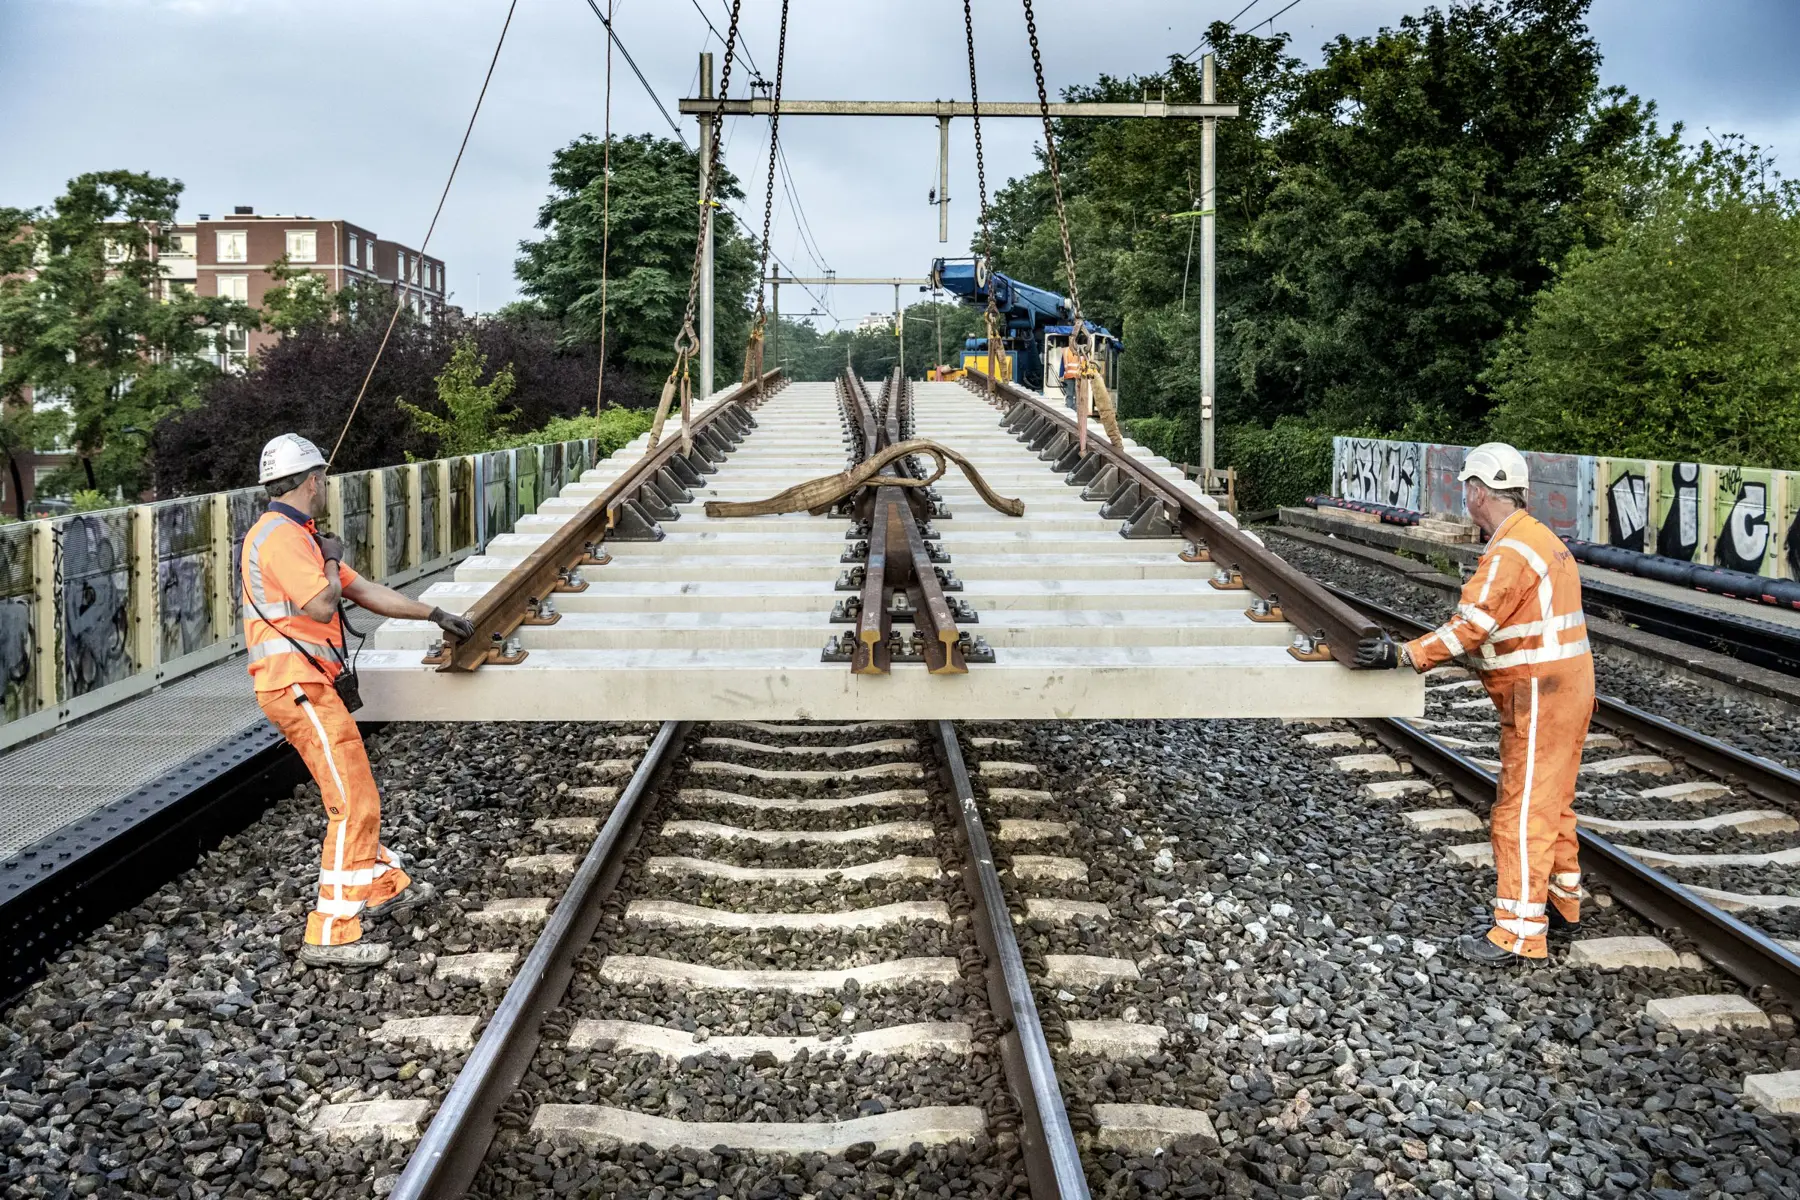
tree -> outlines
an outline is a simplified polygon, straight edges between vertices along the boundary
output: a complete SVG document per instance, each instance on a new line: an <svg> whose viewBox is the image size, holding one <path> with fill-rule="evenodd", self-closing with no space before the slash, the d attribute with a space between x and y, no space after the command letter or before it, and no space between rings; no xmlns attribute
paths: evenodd
<svg viewBox="0 0 1800 1200"><path fill-rule="evenodd" d="M1528 317L1502 344L1486 380L1500 403L1493 416L1494 434L1545 451L1696 460L1800 470L1800 267L1800 186L1777 177L1759 148L1730 139L1705 143L1644 220L1601 248L1577 247L1563 264L1554 284L1538 295Z"/></svg>
<svg viewBox="0 0 1800 1200"><path fill-rule="evenodd" d="M1218 61L1218 95L1244 114L1218 126L1218 408L1221 422L1269 425L1290 414L1336 429L1375 427L1449 439L1475 435L1492 401L1480 381L1497 342L1574 245L1601 245L1639 214L1675 155L1676 135L1657 132L1652 106L1598 84L1599 51L1583 24L1588 0L1470 0L1410 17L1372 37L1332 41L1319 68L1309 70L1287 52L1286 37L1257 38L1216 23L1208 34ZM1200 389L1193 216L1198 204L1198 122L1064 121L1056 131L1084 314L1124 337L1120 397L1125 414L1196 421ZM1000 268L1038 286L1066 290L1059 232L1042 170L1001 188L991 215ZM1165 72L1067 89L1069 99L1198 101L1200 78L1194 65L1173 59Z"/></svg>
<svg viewBox="0 0 1800 1200"><path fill-rule="evenodd" d="M304 327L322 324L347 311L349 301L358 294L355 288L367 286L358 282L336 293L330 291L325 277L304 267L293 267L285 253L271 265L269 273L278 283L265 292L262 305L262 320L267 328L285 335Z"/></svg>
<svg viewBox="0 0 1800 1200"><path fill-rule="evenodd" d="M681 325L697 238L698 156L675 141L641 135L613 139L611 151L610 221L607 297L609 358L646 377L659 379L672 367L674 342ZM564 340L599 345L602 265L602 174L605 145L585 135L555 153L551 166L552 193L540 209L537 224L546 236L522 243L515 269L523 294L563 327ZM715 215L715 372L728 381L739 375L749 330L747 299L754 284L754 246L721 210ZM714 192L721 201L742 198L736 177L721 167Z"/></svg>
<svg viewBox="0 0 1800 1200"><path fill-rule="evenodd" d="M1481 0L1412 16L1368 39L1339 38L1327 46L1324 65L1304 76L1272 145L1279 162L1275 187L1251 231L1253 258L1266 282L1232 325L1234 369L1265 417L1304 411L1340 424L1364 421L1425 438L1460 438L1481 428L1491 399L1479 382L1497 342L1573 247L1600 244L1628 220L1644 183L1666 166L1676 141L1655 131L1653 106L1598 84L1600 54L1583 21L1589 0Z"/></svg>
<svg viewBox="0 0 1800 1200"><path fill-rule="evenodd" d="M448 361L435 380L438 399L448 413L443 417L399 399L398 408L410 415L421 434L435 439L439 455L450 456L478 453L492 448L519 414L515 411L499 411L514 389L515 381L510 363L495 372L487 385L479 382L487 366L487 358L478 351L473 337L465 336L457 340Z"/></svg>
<svg viewBox="0 0 1800 1200"><path fill-rule="evenodd" d="M216 348L228 326L251 327L258 321L254 310L230 300L200 297L166 284L158 257L183 186L179 182L137 172L109 171L78 176L48 213L29 213L30 271L0 280L0 343L9 351L0 372L0 401L18 405L29 386L37 401L66 403L72 442L80 458L79 478L90 488L136 495L149 483L143 440L159 420L193 403L201 386L218 372L203 356ZM52 488L68 483L53 478L45 483Z"/></svg>
<svg viewBox="0 0 1800 1200"><path fill-rule="evenodd" d="M393 313L393 294L374 290L340 301L341 316L300 327L258 356L247 373L216 378L204 390L200 404L159 424L154 439L158 491L165 495L190 494L252 485L261 445L278 432L296 431L329 451L347 427L335 469L360 470L438 454L436 439L423 433L397 401L405 397L442 418L436 384L459 341L472 337L479 355L510 367L515 385L507 400L519 415L513 429L539 429L555 418L591 412L598 368L597 352L586 344L560 345L560 328L544 320L459 319L448 315L427 326L403 311L354 419L350 410ZM610 403L645 405L655 398L650 385L633 376L609 372L605 392Z"/></svg>

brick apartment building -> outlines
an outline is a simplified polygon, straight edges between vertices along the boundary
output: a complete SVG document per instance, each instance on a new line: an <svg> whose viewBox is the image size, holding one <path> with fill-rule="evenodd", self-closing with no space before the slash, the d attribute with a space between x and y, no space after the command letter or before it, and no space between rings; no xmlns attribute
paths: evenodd
<svg viewBox="0 0 1800 1200"><path fill-rule="evenodd" d="M162 260L170 284L188 284L201 296L227 296L259 308L268 290L278 284L270 269L284 255L291 267L303 268L323 277L328 289L334 292L359 281L384 286L398 294L401 304L426 321L435 320L443 311L446 295L444 262L343 220L280 215L257 215L250 206L237 206L228 218L201 214L195 223L175 225ZM266 331L252 331L232 342L222 366L240 369L248 357L274 343L279 335Z"/></svg>
<svg viewBox="0 0 1800 1200"><path fill-rule="evenodd" d="M236 206L229 218L200 214L195 222L164 227L165 248L160 254L164 289L190 289L202 296L228 296L259 308L268 290L278 284L270 269L285 254L290 265L322 276L330 292L360 281L387 287L423 321L432 322L444 312L446 293L444 262L343 220L281 215L257 215L250 206ZM250 356L279 341L279 334L258 330L228 334L226 353L212 357L226 370L244 370ZM26 504L34 503L37 480L74 459L69 451L53 450L18 455ZM12 515L18 507L10 474L0 461L0 514ZM36 402L28 387L23 403Z"/></svg>

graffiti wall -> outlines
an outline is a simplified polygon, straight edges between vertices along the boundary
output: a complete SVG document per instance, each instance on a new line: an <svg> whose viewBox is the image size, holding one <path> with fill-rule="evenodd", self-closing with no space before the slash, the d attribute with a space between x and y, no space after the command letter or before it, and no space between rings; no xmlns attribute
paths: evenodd
<svg viewBox="0 0 1800 1200"><path fill-rule="evenodd" d="M450 466L450 504L451 524L449 548L453 551L471 547L476 543L475 522L475 460L471 458L453 459Z"/></svg>
<svg viewBox="0 0 1800 1200"><path fill-rule="evenodd" d="M1642 552L1654 549L1654 538L1650 533L1650 509L1652 464L1644 460L1604 458L1596 460L1595 476L1596 496L1596 511L1593 540L1619 548Z"/></svg>
<svg viewBox="0 0 1800 1200"><path fill-rule="evenodd" d="M56 531L55 562L57 573L58 625L61 629L63 698L79 696L129 676L137 667L129 652L131 628L131 562L130 511L111 510L67 518Z"/></svg>
<svg viewBox="0 0 1800 1200"><path fill-rule="evenodd" d="M1666 557L1701 563L1711 562L1711 549L1708 536L1712 508L1701 498L1708 472L1703 464L1684 462L1667 463L1657 474L1657 486L1654 493L1653 520L1655 531L1655 552Z"/></svg>
<svg viewBox="0 0 1800 1200"><path fill-rule="evenodd" d="M1334 439L1334 463L1337 481L1337 496L1410 509L1420 508L1423 471L1424 447L1419 443L1342 437Z"/></svg>
<svg viewBox="0 0 1800 1200"><path fill-rule="evenodd" d="M0 526L0 747L16 744L66 720L215 661L236 647L241 628L239 559L244 536L265 510L267 497L259 487ZM334 476L332 515L321 523L343 538L352 563L371 578L402 581L447 564L456 552L475 548L477 503L498 533L565 480L569 464L593 461L592 442L533 447L521 457L529 469L515 473L512 450L488 456L493 472L481 477L474 457L382 469L384 555L375 561L374 472ZM409 535L415 509L422 527L416 543ZM444 495L443 472L452 483Z"/></svg>
<svg viewBox="0 0 1800 1200"><path fill-rule="evenodd" d="M1531 472L1530 511L1562 536L1774 577L1800 578L1800 472L1681 462L1526 452ZM1341 437L1334 439L1334 495L1463 518L1462 487L1456 478L1468 449L1462 446Z"/></svg>
<svg viewBox="0 0 1800 1200"><path fill-rule="evenodd" d="M410 535L411 507L408 485L408 469L404 467L390 467L382 471L384 505L385 509L384 530L385 559L383 577L395 575L406 566Z"/></svg>
<svg viewBox="0 0 1800 1200"><path fill-rule="evenodd" d="M441 525L443 512L441 475L435 464L429 464L420 471L420 539L418 551L421 561L433 561L442 555L440 548L444 543Z"/></svg>
<svg viewBox="0 0 1800 1200"><path fill-rule="evenodd" d="M516 521L517 517L536 512L541 494L540 455L538 447L523 447L513 450L514 460L512 466L517 485L513 490L515 501L512 517Z"/></svg>
<svg viewBox="0 0 1800 1200"><path fill-rule="evenodd" d="M212 605L214 572L211 498L203 496L162 502L149 508L154 524L158 625L160 661L167 662L202 649L216 641Z"/></svg>
<svg viewBox="0 0 1800 1200"><path fill-rule="evenodd" d="M36 667L38 655L35 621L36 578L32 550L32 526L21 524L0 528L0 669L4 682L4 721L14 721L37 710L40 704Z"/></svg>

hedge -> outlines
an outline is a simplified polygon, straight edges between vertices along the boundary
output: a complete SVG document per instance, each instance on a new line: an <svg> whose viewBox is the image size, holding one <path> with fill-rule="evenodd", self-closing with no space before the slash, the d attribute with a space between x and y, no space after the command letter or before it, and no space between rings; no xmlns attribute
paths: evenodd
<svg viewBox="0 0 1800 1200"><path fill-rule="evenodd" d="M1280 419L1272 429L1250 423L1222 426L1217 433L1217 459L1221 464L1238 470L1238 503L1241 511L1255 511L1300 503L1307 494L1330 491L1333 434L1292 417ZM1200 459L1199 430L1193 422L1174 417L1147 417L1126 421L1126 433L1149 449L1177 463L1196 463Z"/></svg>

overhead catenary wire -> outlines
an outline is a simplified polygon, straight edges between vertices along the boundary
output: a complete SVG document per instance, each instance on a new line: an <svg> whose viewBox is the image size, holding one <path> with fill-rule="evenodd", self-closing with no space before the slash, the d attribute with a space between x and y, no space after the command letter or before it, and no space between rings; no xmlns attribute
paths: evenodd
<svg viewBox="0 0 1800 1200"><path fill-rule="evenodd" d="M510 0L505 21L498 37L479 92L429 225L416 253L416 260L423 259L468 145L519 0ZM400 302L402 293L397 289L395 308L360 388L327 461L327 470L332 465L365 396L397 322L402 306ZM398 289L405 287L404 271L396 281Z"/></svg>
<svg viewBox="0 0 1800 1200"><path fill-rule="evenodd" d="M1241 10L1226 22L1227 28L1234 27L1236 22L1261 0L1251 0ZM1190 61L1210 44L1210 36L1206 36L1192 51L1182 57L1184 61Z"/></svg>
<svg viewBox="0 0 1800 1200"><path fill-rule="evenodd" d="M684 148L692 150L679 123L670 113L631 55L620 37L613 22L609 21L594 0L585 0L588 6L607 29L610 40L618 49L638 80ZM715 197L714 202L718 208L729 216L748 236L754 236L752 228L742 215L729 205ZM808 285L801 284L802 288L819 307L829 310L829 306L823 298ZM781 269L791 276L800 274L771 251L771 257Z"/></svg>

